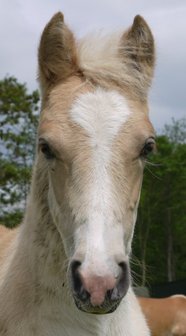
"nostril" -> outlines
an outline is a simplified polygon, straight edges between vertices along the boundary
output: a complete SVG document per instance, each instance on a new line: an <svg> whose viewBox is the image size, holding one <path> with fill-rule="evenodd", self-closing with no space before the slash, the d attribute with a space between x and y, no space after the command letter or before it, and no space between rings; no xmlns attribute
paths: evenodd
<svg viewBox="0 0 186 336"><path fill-rule="evenodd" d="M129 285L130 281L129 268L128 264L126 262L122 262L120 263L119 264L119 265L121 269L121 273L119 281L117 285L118 291L119 292L121 296L124 296L127 292Z"/></svg>
<svg viewBox="0 0 186 336"><path fill-rule="evenodd" d="M128 271L128 264L127 263L123 261L123 262L118 263L119 267L121 268L122 272L126 274Z"/></svg>
<svg viewBox="0 0 186 336"><path fill-rule="evenodd" d="M75 295L79 297L82 301L86 301L90 295L89 294L84 288L82 282L80 274L79 269L81 265L81 262L77 260L73 260L71 264L71 271L72 287Z"/></svg>
<svg viewBox="0 0 186 336"><path fill-rule="evenodd" d="M75 292L79 292L80 287L81 289L82 284L79 271L79 267L81 266L81 262L80 262L76 260L74 260L73 262L72 260L71 267L71 276L73 289Z"/></svg>
<svg viewBox="0 0 186 336"><path fill-rule="evenodd" d="M118 281L116 285L113 289L113 290L106 292L112 301L120 299L126 295L129 285L130 280L129 273L129 268L127 263L125 262L121 262L118 264L120 268L120 274L118 278Z"/></svg>
<svg viewBox="0 0 186 336"><path fill-rule="evenodd" d="M77 260L73 260L71 263L70 267L71 267L72 272L76 272L77 269L81 266L81 262Z"/></svg>

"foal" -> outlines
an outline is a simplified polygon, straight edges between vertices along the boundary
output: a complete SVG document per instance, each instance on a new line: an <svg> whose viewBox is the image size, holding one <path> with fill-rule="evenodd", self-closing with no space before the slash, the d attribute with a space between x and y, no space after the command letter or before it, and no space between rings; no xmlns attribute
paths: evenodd
<svg viewBox="0 0 186 336"><path fill-rule="evenodd" d="M109 36L88 37L78 43L64 21L63 15L59 12L49 22L42 35L39 48L39 76L42 94L42 106L38 132L36 161L33 172L31 191L28 201L24 221L10 247L10 252L1 266L0 287L0 336L86 336L91 335L104 336L148 336L149 332L139 305L132 291L129 266L129 258L146 157L155 148L154 131L148 117L147 95L153 74L154 62L154 43L150 29L142 17L136 16L132 25L126 32Z"/></svg>

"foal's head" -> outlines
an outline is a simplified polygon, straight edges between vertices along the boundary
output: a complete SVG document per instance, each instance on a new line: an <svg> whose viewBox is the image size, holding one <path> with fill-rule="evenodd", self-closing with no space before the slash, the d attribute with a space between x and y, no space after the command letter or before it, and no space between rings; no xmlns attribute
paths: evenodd
<svg viewBox="0 0 186 336"><path fill-rule="evenodd" d="M127 291L130 280L128 261L140 194L144 166L146 157L154 148L154 132L148 117L147 92L151 82L154 64L154 46L152 34L145 21L139 15L135 18L132 27L123 34L101 37L90 37L78 43L74 39L73 35L64 22L62 13L57 13L46 27L41 38L39 50L39 67L42 92L42 110L40 123L38 144L39 148L38 161L47 172L48 180L48 206L55 225L60 234L69 263L68 273L73 296L79 309L93 313L106 313L114 311Z"/></svg>

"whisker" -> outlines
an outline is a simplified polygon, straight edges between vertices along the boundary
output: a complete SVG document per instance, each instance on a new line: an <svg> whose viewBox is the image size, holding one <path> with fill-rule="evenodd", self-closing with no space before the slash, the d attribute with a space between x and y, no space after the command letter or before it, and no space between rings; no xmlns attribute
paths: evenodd
<svg viewBox="0 0 186 336"><path fill-rule="evenodd" d="M157 163L149 161L146 159L145 162L146 164L154 167L160 167L163 165L161 163Z"/></svg>
<svg viewBox="0 0 186 336"><path fill-rule="evenodd" d="M147 172L150 172L151 176L152 176L157 179L161 181L162 181L162 178L161 178L152 172L152 171L148 166L147 164L145 168L145 169L149 171Z"/></svg>

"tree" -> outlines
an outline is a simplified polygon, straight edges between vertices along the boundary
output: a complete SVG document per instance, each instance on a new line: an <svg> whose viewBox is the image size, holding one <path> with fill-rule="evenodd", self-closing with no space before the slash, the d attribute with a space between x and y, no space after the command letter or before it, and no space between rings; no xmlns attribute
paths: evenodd
<svg viewBox="0 0 186 336"><path fill-rule="evenodd" d="M170 141L176 145L182 143L186 143L186 118L181 118L183 119L175 120L173 117L172 119L172 123L171 125L165 124L163 132L168 138Z"/></svg>
<svg viewBox="0 0 186 336"><path fill-rule="evenodd" d="M144 180L138 218L136 228L136 240L134 240L134 254L138 256L141 261L141 267L135 271L141 274L141 284L148 284L148 282L172 281L176 279L184 278L186 274L185 247L186 235L185 223L186 221L186 169L186 140L185 136L186 132L186 119L179 121L173 120L172 125L166 125L164 129L163 135L157 137L157 143L158 151L156 155L151 158L151 164L147 164L144 175Z"/></svg>
<svg viewBox="0 0 186 336"><path fill-rule="evenodd" d="M13 77L7 77L0 81L0 121L1 125L0 132L0 222L1 222L8 226L13 226L19 223L21 220L29 188L31 171L31 167L33 162L34 152L34 146L36 135L36 131L38 115L38 109L39 95L37 90L29 94L25 84L21 84Z"/></svg>

